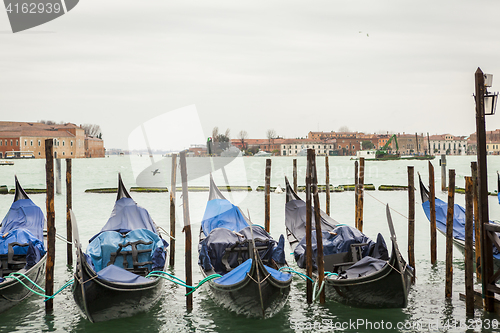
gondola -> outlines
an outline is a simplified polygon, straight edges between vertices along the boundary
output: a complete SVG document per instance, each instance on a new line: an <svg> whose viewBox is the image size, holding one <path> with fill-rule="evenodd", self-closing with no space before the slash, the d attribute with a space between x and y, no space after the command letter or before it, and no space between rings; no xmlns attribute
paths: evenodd
<svg viewBox="0 0 500 333"><path fill-rule="evenodd" d="M15 194L14 201L2 222L0 232L0 313L16 305L28 297L33 294L22 283L32 289L36 289L30 280L39 285L44 281L45 275L45 265L47 256L44 243L43 229L46 221L43 213L39 207L33 203L22 188L18 181L17 177L15 177ZM17 276L17 280L8 276Z"/></svg>
<svg viewBox="0 0 500 333"><path fill-rule="evenodd" d="M214 301L223 307L238 314L253 317L268 318L273 316L283 307L287 300L292 280L292 274L280 272L279 269L287 265L284 252L284 238L282 234L278 243L261 227L252 224L239 208L226 200L210 176L210 187L209 198L201 225L199 248L199 266L204 278L217 273L222 276L208 282L211 293Z"/></svg>
<svg viewBox="0 0 500 333"><path fill-rule="evenodd" d="M147 211L135 203L125 188L119 174L117 199L110 218L100 232L90 239L86 252L83 252L78 233L78 229L73 212L71 214L73 229L73 237L77 256L72 291L74 300L87 319L92 322L100 322L118 318L129 317L137 313L149 310L159 299L162 293L163 279L157 276L147 276L154 271L164 271L166 263L165 252L168 245L159 235L157 227Z"/></svg>
<svg viewBox="0 0 500 333"><path fill-rule="evenodd" d="M458 250L464 254L465 252L465 208L457 204L454 204L453 229L453 243ZM437 197L435 198L436 220L436 227L439 232L446 237L447 211L448 204ZM423 183L419 174L420 191L422 202L422 207L429 221L430 221L430 204L429 200L430 196L429 192ZM500 253L494 245L493 252L494 263L497 268L500 268ZM475 233L473 233L473 245L475 242ZM498 223L490 221L493 225Z"/></svg>
<svg viewBox="0 0 500 333"><path fill-rule="evenodd" d="M409 291L413 274L413 269L405 263L399 251L388 205L386 211L389 228L391 232L392 250L390 257L383 237L379 233L375 242L353 227L338 223L321 210L321 221L325 274L325 289L327 298L350 306L372 308L401 308L407 306ZM293 251L297 265L301 268L305 268L305 255L306 241L305 237L306 211L306 204L292 189L287 179L285 179L287 200L285 221L288 241ZM317 279L316 255L317 257L316 232L312 231L313 262L313 275ZM313 231L315 224L313 215L312 220Z"/></svg>

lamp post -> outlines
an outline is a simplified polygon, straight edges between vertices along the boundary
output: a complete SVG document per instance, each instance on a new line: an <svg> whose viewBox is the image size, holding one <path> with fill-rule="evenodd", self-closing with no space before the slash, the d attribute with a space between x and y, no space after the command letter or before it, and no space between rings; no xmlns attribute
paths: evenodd
<svg viewBox="0 0 500 333"><path fill-rule="evenodd" d="M494 293L488 289L489 280L493 273L493 266L492 243L490 239L486 234L486 230L485 226L489 223L488 206L487 169L486 133L485 128L485 114L494 115L498 93L488 93L486 87L491 87L492 79L492 75L484 74L479 67L475 74L475 91L476 113L476 129L477 149L478 173L479 221L481 221L481 256L482 278L482 291L484 302L484 309L489 312L494 311Z"/></svg>

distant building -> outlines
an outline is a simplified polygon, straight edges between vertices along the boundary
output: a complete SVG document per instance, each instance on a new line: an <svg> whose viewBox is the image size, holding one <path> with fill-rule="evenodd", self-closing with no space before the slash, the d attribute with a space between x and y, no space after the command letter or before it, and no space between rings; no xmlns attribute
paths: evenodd
<svg viewBox="0 0 500 333"><path fill-rule="evenodd" d="M402 135L398 133L396 137L398 142L399 153L402 155L426 155L428 151L428 147L426 138L422 135L408 134L403 133ZM395 145L391 144L394 150L395 149Z"/></svg>
<svg viewBox="0 0 500 333"><path fill-rule="evenodd" d="M432 154L437 155L445 154L448 155L465 155L467 152L467 147L468 141L465 136L456 136L449 134L444 134L442 135L433 135L429 137L429 140Z"/></svg>
<svg viewBox="0 0 500 333"><path fill-rule="evenodd" d="M487 141L486 146L486 150L488 155L500 155L500 141Z"/></svg>
<svg viewBox="0 0 500 333"><path fill-rule="evenodd" d="M0 121L0 158L11 157L24 157L45 158L45 139L54 139L54 158L61 158L104 157L105 149L104 150L103 140L95 138L86 138L84 129L74 124L69 123L58 125L49 125L41 123L17 122Z"/></svg>
<svg viewBox="0 0 500 333"><path fill-rule="evenodd" d="M323 156L327 155L330 156L337 155L336 143L335 139L326 140L310 139L283 139L287 140L281 144L280 152L282 156L297 156L302 150L311 148L315 150L316 155Z"/></svg>

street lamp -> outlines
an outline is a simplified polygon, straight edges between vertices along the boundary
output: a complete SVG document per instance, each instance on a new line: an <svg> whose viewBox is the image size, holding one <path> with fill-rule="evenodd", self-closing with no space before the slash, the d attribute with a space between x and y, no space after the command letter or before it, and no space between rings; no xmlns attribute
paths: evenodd
<svg viewBox="0 0 500 333"><path fill-rule="evenodd" d="M495 113L496 106L497 102L498 92L496 93L491 93L486 90L484 97L484 109L485 115L494 115Z"/></svg>

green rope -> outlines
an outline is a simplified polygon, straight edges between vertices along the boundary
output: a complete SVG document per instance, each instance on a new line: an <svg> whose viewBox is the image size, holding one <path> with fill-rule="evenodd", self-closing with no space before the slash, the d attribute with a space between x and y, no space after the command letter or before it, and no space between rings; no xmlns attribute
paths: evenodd
<svg viewBox="0 0 500 333"><path fill-rule="evenodd" d="M192 289L188 294L187 292L186 296L194 292L206 282L216 278L222 277L222 275L218 274L213 274L209 276L208 276L198 283L197 286L190 286L186 284L186 282L175 276L166 272L162 271L154 271L149 273L146 277L160 277L177 284L187 288L191 288ZM163 276L166 275L168 276Z"/></svg>
<svg viewBox="0 0 500 333"><path fill-rule="evenodd" d="M71 279L71 280L67 282L55 293L51 296L46 296L46 295L44 296L48 298L44 300L44 302L49 301L47 300L52 299L63 290L68 287L72 285L74 283L74 279Z"/></svg>
<svg viewBox="0 0 500 333"><path fill-rule="evenodd" d="M218 274L213 274L209 276L208 276L198 283L196 287L190 287L194 289L185 295L186 297L194 292L206 282L216 278L222 277L222 275Z"/></svg>
<svg viewBox="0 0 500 333"><path fill-rule="evenodd" d="M279 268L279 271L283 271L282 270L287 273L292 273L296 274L304 280L309 279L312 283L316 282L313 280L305 274L298 272L287 266L286 266Z"/></svg>
<svg viewBox="0 0 500 333"><path fill-rule="evenodd" d="M48 297L44 294L42 294L31 288L26 285L21 279L16 276L12 275L14 273L12 273L5 277L6 278L11 278L16 280L26 288L30 291L39 296L46 297ZM26 276L20 273L17 274L20 275L21 275L31 282L33 285L40 289L45 293L45 290L32 281Z"/></svg>
<svg viewBox="0 0 500 333"><path fill-rule="evenodd" d="M330 272L326 272L325 270L325 276L327 277L334 276L338 276L338 274L336 273Z"/></svg>
<svg viewBox="0 0 500 333"><path fill-rule="evenodd" d="M313 292L313 299L312 297L313 302L315 301L322 291L323 287L324 287L325 281L323 280L321 284L321 287L317 290L319 291L315 292L317 286L317 282L314 283Z"/></svg>

